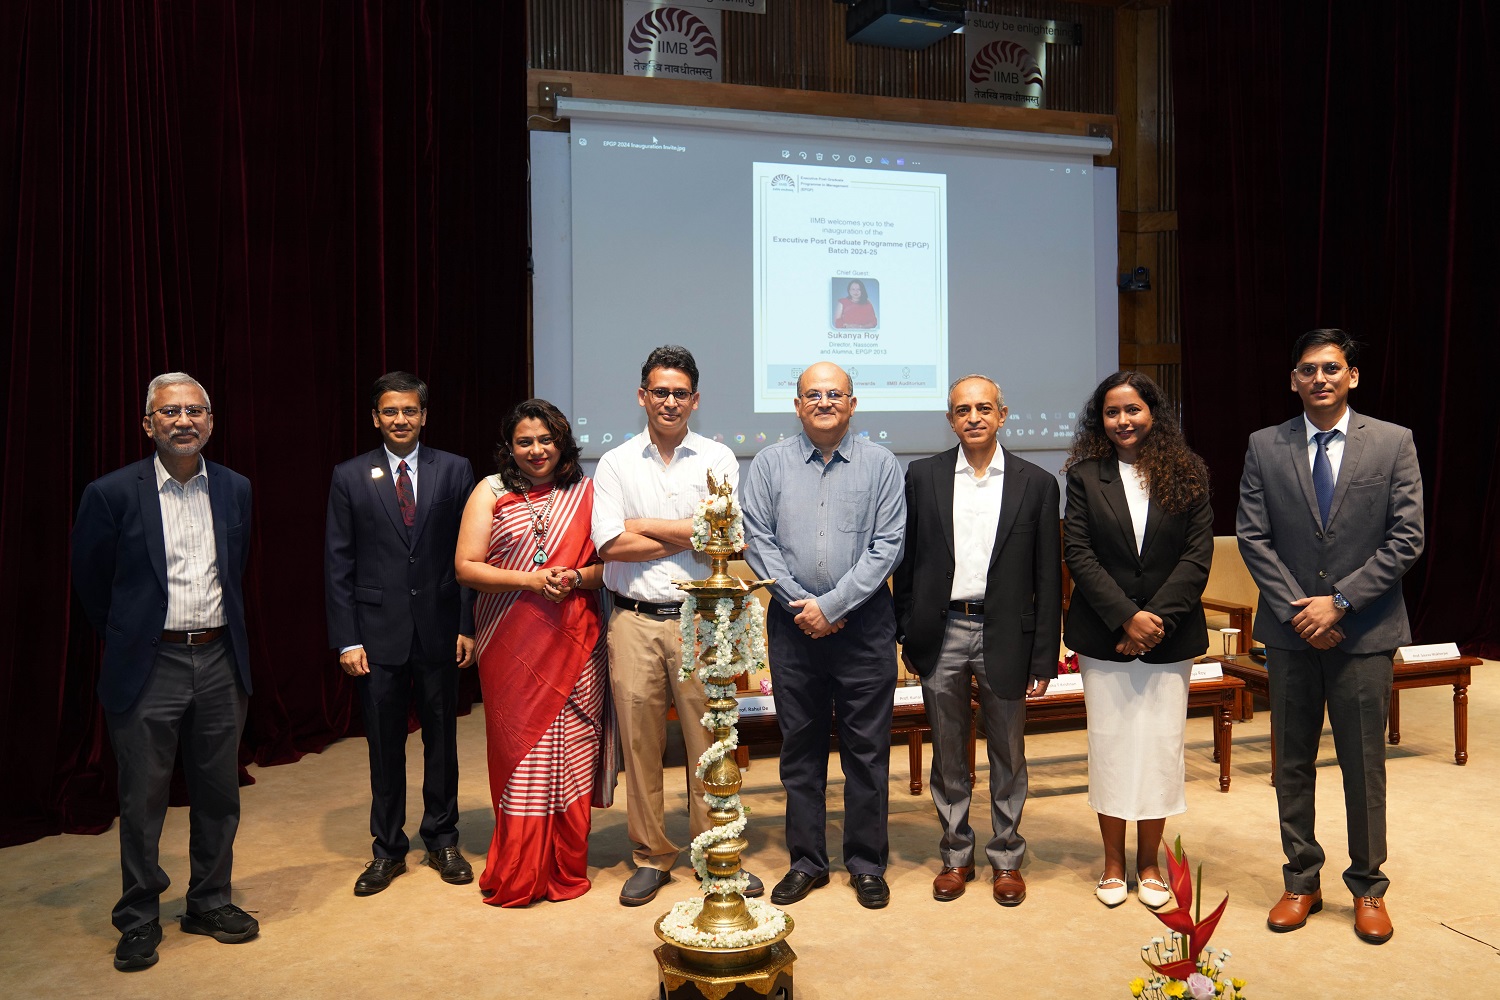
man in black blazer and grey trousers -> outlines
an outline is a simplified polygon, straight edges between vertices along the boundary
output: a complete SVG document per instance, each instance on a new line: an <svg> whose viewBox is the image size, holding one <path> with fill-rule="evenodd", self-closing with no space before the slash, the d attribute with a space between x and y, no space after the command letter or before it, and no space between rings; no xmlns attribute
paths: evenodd
<svg viewBox="0 0 1500 1000"><path fill-rule="evenodd" d="M975 835L968 818L971 792L967 761L971 677L978 682L989 753L993 836L985 852L994 871L991 893L1000 905L1019 906L1027 893L1020 870L1026 844L1018 829L1028 785L1024 749L1025 697L1042 695L1057 672L1061 608L1059 488L1054 476L998 446L997 435L1008 415L997 383L985 376L968 374L951 385L947 418L960 446L910 464L905 480L907 519L904 556L894 576L897 633L908 669L920 675L933 748L930 784L942 831L942 868L934 882L934 899L955 900L974 877Z"/></svg>

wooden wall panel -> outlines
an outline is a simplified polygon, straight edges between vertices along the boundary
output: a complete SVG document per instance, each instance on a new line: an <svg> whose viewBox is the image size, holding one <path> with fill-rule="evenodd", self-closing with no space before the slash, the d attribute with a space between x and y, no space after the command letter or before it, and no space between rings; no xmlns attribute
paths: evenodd
<svg viewBox="0 0 1500 1000"><path fill-rule="evenodd" d="M964 41L958 34L918 53L845 42L845 7L830 0L769 0L765 15L723 11L724 82L754 86L960 102L963 88ZM1035 0L973 0L973 9L1019 16L1078 22L1083 25L1083 46L1059 45L1049 47L1047 107L1056 110L1112 115L1114 108L1114 8L1097 4ZM622 7L618 0L530 0L530 69L622 74Z"/></svg>

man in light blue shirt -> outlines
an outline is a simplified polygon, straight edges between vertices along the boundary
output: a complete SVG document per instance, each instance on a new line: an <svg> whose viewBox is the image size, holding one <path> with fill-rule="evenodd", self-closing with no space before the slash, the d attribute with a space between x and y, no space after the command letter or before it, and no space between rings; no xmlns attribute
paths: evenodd
<svg viewBox="0 0 1500 1000"><path fill-rule="evenodd" d="M773 673L775 709L783 738L779 772L787 793L786 838L792 865L771 896L778 906L795 902L830 881L825 826L828 751L832 716L837 715L841 764L845 777L844 861L860 903L869 908L885 907L890 897L886 883L889 743L896 669L893 607L887 580L901 556L906 513L901 468L892 453L857 437L848 430L856 405L849 376L836 365L822 361L801 376L795 405L804 433L764 449L755 457L741 491L749 563L759 576L776 578L767 618L768 650Z"/></svg>

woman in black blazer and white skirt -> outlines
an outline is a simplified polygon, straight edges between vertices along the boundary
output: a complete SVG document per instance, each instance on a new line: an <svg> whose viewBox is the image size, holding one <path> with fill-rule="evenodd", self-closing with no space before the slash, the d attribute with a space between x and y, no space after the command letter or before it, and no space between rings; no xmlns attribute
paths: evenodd
<svg viewBox="0 0 1500 1000"><path fill-rule="evenodd" d="M1125 835L1128 820L1137 822L1137 897L1150 908L1162 907L1172 898L1157 863L1166 817L1184 812L1184 732L1191 664L1208 646L1201 599L1214 551L1207 467L1187 445L1158 385L1142 374L1122 371L1105 378L1086 403L1065 469L1067 480L1064 557L1075 583L1065 628L1065 643L1079 654L1088 721L1089 804L1097 812L1104 848L1104 866L1095 894L1109 907L1126 900Z"/></svg>

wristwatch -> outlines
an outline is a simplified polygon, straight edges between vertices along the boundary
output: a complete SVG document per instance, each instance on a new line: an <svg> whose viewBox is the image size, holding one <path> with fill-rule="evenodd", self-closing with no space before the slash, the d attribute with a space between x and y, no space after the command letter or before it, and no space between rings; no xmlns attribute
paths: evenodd
<svg viewBox="0 0 1500 1000"><path fill-rule="evenodd" d="M1351 611L1352 607L1349 601L1339 592L1335 590L1332 595L1332 600L1335 607L1341 611L1346 612Z"/></svg>

